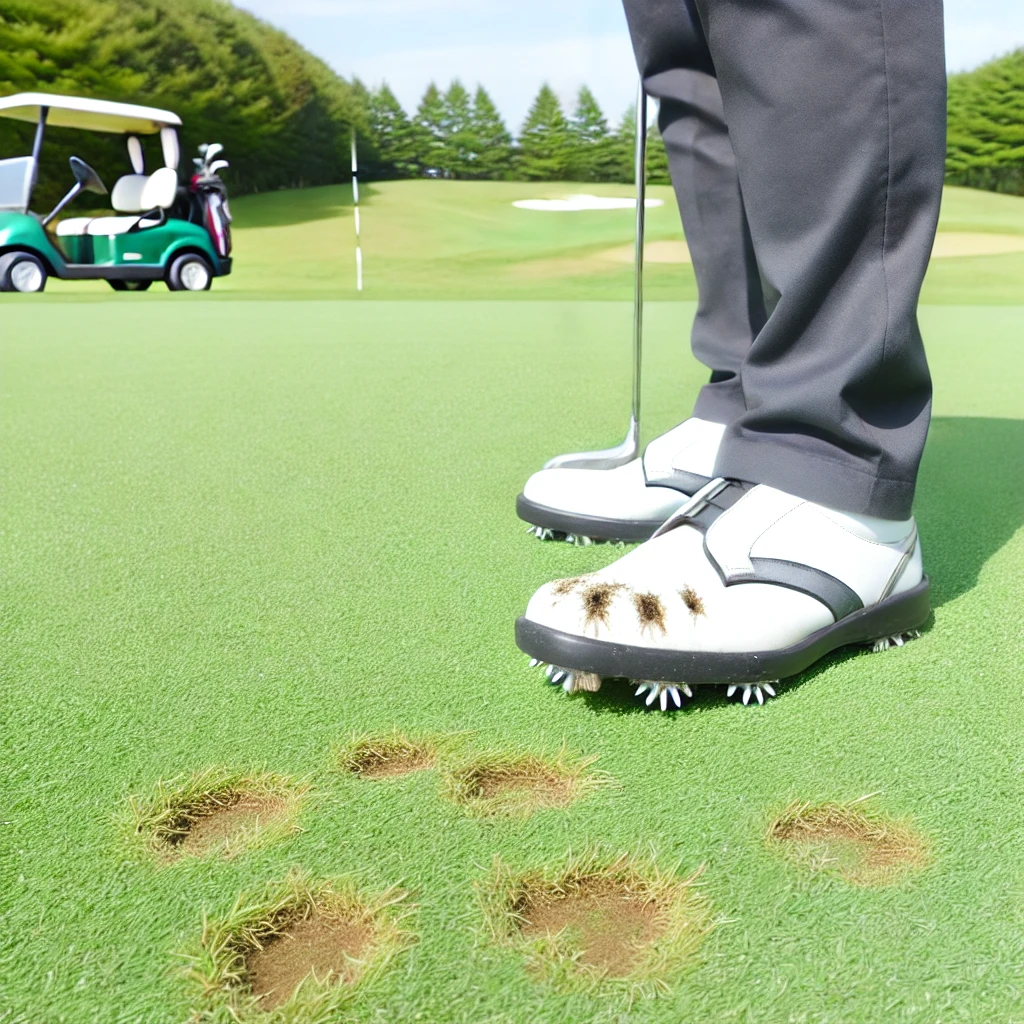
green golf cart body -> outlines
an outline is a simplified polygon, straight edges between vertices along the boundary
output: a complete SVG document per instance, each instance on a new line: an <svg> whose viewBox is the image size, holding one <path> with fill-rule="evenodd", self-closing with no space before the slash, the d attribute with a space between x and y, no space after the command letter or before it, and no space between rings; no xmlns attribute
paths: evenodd
<svg viewBox="0 0 1024 1024"><path fill-rule="evenodd" d="M154 281L165 281L171 290L206 290L214 277L231 273L231 256L218 253L214 238L203 224L170 215L172 207L180 208L177 168L179 152L176 128L182 124L176 114L152 108L90 99L24 92L16 96L0 97L0 116L37 123L32 156L0 160L0 291L42 291L49 276L67 280L106 280L117 290L144 290ZM58 207L44 218L29 210L47 125L125 134L134 172L119 179L111 194L114 216L56 219L66 206L83 191L105 194L107 190L93 170L75 157L71 168L77 182ZM144 174L142 151L138 136L159 134L165 165L150 176Z"/></svg>

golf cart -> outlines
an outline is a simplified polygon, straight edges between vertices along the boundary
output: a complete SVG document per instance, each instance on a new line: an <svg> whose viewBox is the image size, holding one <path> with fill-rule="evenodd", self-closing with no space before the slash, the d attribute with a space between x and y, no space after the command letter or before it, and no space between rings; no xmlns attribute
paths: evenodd
<svg viewBox="0 0 1024 1024"><path fill-rule="evenodd" d="M49 275L66 280L103 279L117 291L141 291L162 279L172 291L201 291L209 289L213 278L231 273L231 242L226 191L217 173L228 161L214 159L222 150L221 145L203 146L188 188L180 189L177 170L180 152L176 128L182 123L176 114L158 109L93 99L34 93L0 97L0 116L35 123L37 127L31 155L0 160L0 291L41 292ZM83 191L105 196L108 190L96 172L76 156L70 162L74 184L53 210L43 217L29 210L47 125L124 135L132 171L117 180L111 192L112 216L61 218L64 211ZM147 176L140 135L159 135L164 166Z"/></svg>

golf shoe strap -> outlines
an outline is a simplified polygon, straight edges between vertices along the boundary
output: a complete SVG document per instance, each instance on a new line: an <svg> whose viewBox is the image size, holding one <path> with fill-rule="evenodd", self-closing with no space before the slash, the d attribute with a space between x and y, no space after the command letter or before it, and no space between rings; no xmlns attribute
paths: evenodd
<svg viewBox="0 0 1024 1024"><path fill-rule="evenodd" d="M744 492L728 509L716 515L704 535L704 552L726 587L747 583L767 583L796 590L815 598L828 607L837 621L866 606L879 602L895 591L918 548L917 529L912 520L899 523L841 514L763 484ZM715 496L720 503L729 488ZM912 580L915 584L921 576L917 573Z"/></svg>

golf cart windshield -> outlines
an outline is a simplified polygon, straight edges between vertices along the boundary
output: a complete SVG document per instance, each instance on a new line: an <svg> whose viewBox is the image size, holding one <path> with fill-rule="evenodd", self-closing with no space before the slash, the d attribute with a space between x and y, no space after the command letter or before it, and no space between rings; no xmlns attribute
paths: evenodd
<svg viewBox="0 0 1024 1024"><path fill-rule="evenodd" d="M21 157L13 159L0 160L0 211L26 213L28 208L33 181L34 159L30 157Z"/></svg>

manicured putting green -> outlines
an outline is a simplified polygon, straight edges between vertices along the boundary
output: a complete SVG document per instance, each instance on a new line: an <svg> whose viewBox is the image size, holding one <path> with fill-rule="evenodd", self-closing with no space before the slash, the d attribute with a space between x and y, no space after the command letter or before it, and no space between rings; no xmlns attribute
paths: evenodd
<svg viewBox="0 0 1024 1024"><path fill-rule="evenodd" d="M936 420L922 475L917 512L935 598L935 622L919 641L881 655L849 651L802 677L765 708L744 708L710 695L676 716L647 715L613 689L572 699L545 685L514 647L511 625L538 584L606 564L616 550L537 543L514 517L513 500L526 475L552 453L619 440L628 392L629 303L182 301L111 295L108 302L5 302L0 350L3 636L0 743L0 1019L7 1021L184 1021L199 1004L173 953L196 948L203 922L234 921L239 893L261 894L301 870L311 885L350 884L372 896L400 886L417 909L401 922L418 940L354 988L350 1019L442 1024L689 1021L996 1022L1019 1017L1024 819L1021 812L1024 454L1020 306L925 307L922 315L937 383ZM697 886L714 924L664 996L626 1005L620 992L545 984L517 944L492 941L483 904L496 857L510 876L555 878L566 857L595 849L647 859L684 880L704 864ZM215 852L161 862L124 835L127 798L217 766L253 777L264 771L308 786L293 828L227 858ZM339 754L354 735L390 737L394 731L449 743L462 760L496 753L587 760L610 778L571 802L518 815L474 816L449 797L444 756L435 767L373 780L344 769ZM843 805L872 792L874 812L911 825L928 848L922 866L888 886L851 885L836 871L815 872L765 841L772 817L793 805ZM648 433L664 430L684 414L704 373L685 352L692 304L653 304L649 310Z"/></svg>

